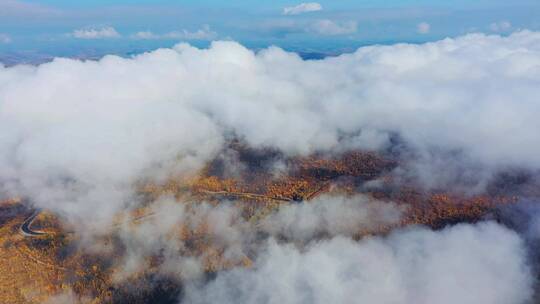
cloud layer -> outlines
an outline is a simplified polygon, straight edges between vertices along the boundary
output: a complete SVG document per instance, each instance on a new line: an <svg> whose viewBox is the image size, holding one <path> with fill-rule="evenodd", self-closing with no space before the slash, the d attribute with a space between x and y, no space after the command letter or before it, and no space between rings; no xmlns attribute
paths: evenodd
<svg viewBox="0 0 540 304"><path fill-rule="evenodd" d="M148 212L151 216L140 224L135 226L129 217L121 227L118 239L122 241L127 249L126 254L121 262L123 272L117 275L117 280L122 280L131 274L143 270L149 257L160 254L165 261L160 269L160 273L178 276L185 280L195 280L200 278L204 267L203 262L211 252L203 252L195 256L190 255L189 244L181 240L179 227L187 227L194 231L200 231L204 227L204 239L210 240L208 245L218 249L229 262L238 263L248 256L257 256L261 248L260 243L266 239L273 238L285 240L299 244L307 245L321 238L333 238L337 236L353 237L363 231L371 231L387 225L395 225L400 221L402 209L396 207L393 203L375 200L361 195L353 197L336 197L324 196L312 202L303 202L296 205L284 206L260 222L247 221L242 215L242 209L231 202L223 202L216 206L203 202L191 204L165 197L158 199L150 208ZM93 242L86 247L99 249Z"/></svg>
<svg viewBox="0 0 540 304"><path fill-rule="evenodd" d="M310 12L320 11L323 9L321 4L313 2L309 2L311 3L302 3L298 5L290 7L285 7L283 10L283 14L286 15L297 15Z"/></svg>
<svg viewBox="0 0 540 304"><path fill-rule="evenodd" d="M370 199L364 196L348 197L341 197L323 196L315 199L311 203L295 204L281 207L278 212L270 215L261 221L261 226L264 231L276 236L284 237L288 239L306 242L322 236L334 236L339 235L352 237L360 232L391 224L399 223L403 209L393 204Z"/></svg>
<svg viewBox="0 0 540 304"><path fill-rule="evenodd" d="M362 48L354 53L317 61L304 61L299 56L274 47L255 53L234 42L216 42L208 49L199 49L183 44L129 58L107 56L97 62L59 59L43 65L0 68L0 163L0 184L4 191L29 197L40 206L86 216L85 212L108 214L132 201L133 183L143 179L191 173L218 153L226 136L233 134L256 148L270 147L292 155L334 150L354 142L355 148L387 148L393 135L398 134L415 160L410 165L427 184L445 183L464 175L459 164L475 169L471 174L474 178L510 165L540 170L540 147L536 130L540 129L538 96L540 76L540 33L523 31L507 37L472 35L421 45L374 46Z"/></svg>
<svg viewBox="0 0 540 304"><path fill-rule="evenodd" d="M97 28L83 29L74 30L72 34L73 38L84 39L97 39L118 38L122 36L112 27L108 26L108 27Z"/></svg>
<svg viewBox="0 0 540 304"><path fill-rule="evenodd" d="M270 241L252 269L236 269L218 274L217 278L202 287L196 285L187 289L187 296L182 303L342 303L393 303L397 304L424 303L519 304L530 300L532 293L532 276L527 266L523 242L515 233L493 223L486 223L475 226L461 225L438 232L421 229L411 229L394 233L387 238L376 238L364 240L357 243L349 239L337 238L315 244L305 250L300 250L292 245L282 244Z"/></svg>
<svg viewBox="0 0 540 304"><path fill-rule="evenodd" d="M163 34L156 34L150 31L143 31L135 33L132 37L134 39L140 39L144 40L155 39L183 40L212 40L217 38L217 33L211 30L210 26L206 25L200 29L192 32L187 30L175 31L170 32Z"/></svg>
<svg viewBox="0 0 540 304"><path fill-rule="evenodd" d="M537 133L540 128L540 33L524 31L505 37L476 34L419 45L402 44L359 48L356 52L316 61L303 60L297 55L274 47L254 52L234 42L215 42L206 50L183 44L127 58L107 56L95 62L59 58L39 66L0 67L0 194L22 195L37 206L54 210L82 227L107 227L117 213L137 204L136 185L140 182L194 174L222 152L228 139L237 137L252 148L270 148L288 156L340 151L349 148L397 152L403 165L394 174L407 177L402 171L408 170L426 187L448 186L457 180L466 188L477 187L477 179L488 179L494 171L514 167L540 171L540 144ZM401 209L390 202L374 201L363 196L322 198L283 207L256 224L245 221L235 203L209 204L200 201L188 206L163 196L148 207L155 216L134 226L123 221L116 233L126 252L121 258L121 272L116 272L114 279L120 281L144 267L147 257L160 254L164 262L159 272L185 280L187 303L326 303L330 302L407 303L459 303L522 304L531 298L533 281L523 240L516 234L496 224L460 225L435 232L416 227L394 232L388 236L352 241L360 230L399 222ZM203 279L202 256L182 255L188 246L174 234L182 224L192 228L203 225L211 243L227 258L239 264L245 255L254 258L252 269L237 268L217 274L214 280ZM115 30L105 28L80 32L84 39L114 36ZM321 26L327 34L343 33L326 23ZM58 298L69 302L75 295L66 293ZM97 242L88 244L91 250L103 250Z"/></svg>

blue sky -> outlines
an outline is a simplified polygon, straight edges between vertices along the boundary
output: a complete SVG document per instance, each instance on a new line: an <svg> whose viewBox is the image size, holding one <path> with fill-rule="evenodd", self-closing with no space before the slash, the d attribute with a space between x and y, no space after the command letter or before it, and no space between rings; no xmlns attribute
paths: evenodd
<svg viewBox="0 0 540 304"><path fill-rule="evenodd" d="M359 46L373 43L422 42L460 35L471 32L481 32L505 35L520 29L540 30L540 1L536 0L448 0L444 1L430 0L328 0L314 1L320 9L292 15L283 15L284 8L299 6L303 1L281 0L226 0L186 0L182 1L164 0L141 0L137 1L119 0L70 1L64 0L0 0L0 54L21 53L74 56L107 53L126 53L173 45L179 41L188 41L196 45L204 46L214 39L232 39L254 48L263 47L274 44L290 50L324 52L338 52L351 50Z"/></svg>

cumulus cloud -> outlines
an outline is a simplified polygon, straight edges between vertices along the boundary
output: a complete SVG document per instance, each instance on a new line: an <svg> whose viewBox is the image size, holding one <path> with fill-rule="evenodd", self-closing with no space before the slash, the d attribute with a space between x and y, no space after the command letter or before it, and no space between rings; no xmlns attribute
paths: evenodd
<svg viewBox="0 0 540 304"><path fill-rule="evenodd" d="M308 31L318 34L323 35L330 35L328 36L341 35L352 34L357 32L357 22L352 21L344 22L337 22L326 19L321 20L317 20L311 24Z"/></svg>
<svg viewBox="0 0 540 304"><path fill-rule="evenodd" d="M491 23L489 27L491 31L496 32L505 32L509 31L512 27L512 24L508 21L499 21L501 22L497 22Z"/></svg>
<svg viewBox="0 0 540 304"><path fill-rule="evenodd" d="M12 40L10 36L10 35L2 33L0 33L0 43L7 44L12 42Z"/></svg>
<svg viewBox="0 0 540 304"><path fill-rule="evenodd" d="M353 141L356 148L387 147L396 133L410 152L412 164L418 175L435 187L462 176L458 160L462 159L475 170L465 178L483 178L484 173L510 166L540 169L540 146L536 130L540 129L540 106L535 97L539 95L540 33L524 31L505 37L476 34L420 45L373 46L361 48L354 53L317 61L304 61L299 56L274 47L255 53L234 42L214 42L209 49L199 49L183 44L129 58L107 56L97 62L62 59L38 66L0 67L0 187L11 194L27 196L39 206L94 220L104 218L134 202L134 183L146 179L159 179L171 175L188 175L199 169L222 150L224 137L234 134L254 148L269 147L293 155L338 149L360 134L373 134Z"/></svg>
<svg viewBox="0 0 540 304"><path fill-rule="evenodd" d="M118 38L122 36L112 27L108 26L106 27L98 28L82 29L74 30L72 34L71 33L72 37L80 39L99 39Z"/></svg>
<svg viewBox="0 0 540 304"><path fill-rule="evenodd" d="M298 5L289 7L285 7L283 10L283 15L297 15L310 12L320 11L323 9L321 4L315 2L311 2L309 3L302 3Z"/></svg>
<svg viewBox="0 0 540 304"><path fill-rule="evenodd" d="M445 303L520 304L531 299L533 278L527 265L523 242L516 234L494 223L485 223L474 226L461 225L436 232L416 228L392 233L388 238L372 238L357 242L343 238L336 238L314 244L303 251L289 244L279 244L271 239L251 269L236 269L218 274L216 278L204 286L189 285L182 303L327 303L331 302L342 303L356 302L375 303Z"/></svg>
<svg viewBox="0 0 540 304"><path fill-rule="evenodd" d="M209 25L204 25L202 28L192 32L187 30L175 31L170 32L162 34L156 34L150 31L143 31L135 33L132 37L134 39L148 40L155 39L181 40L213 40L217 38L217 33L214 31L212 31Z"/></svg>
<svg viewBox="0 0 540 304"><path fill-rule="evenodd" d="M431 29L431 25L428 23L424 22L417 24L417 32L421 34L425 34L429 33Z"/></svg>

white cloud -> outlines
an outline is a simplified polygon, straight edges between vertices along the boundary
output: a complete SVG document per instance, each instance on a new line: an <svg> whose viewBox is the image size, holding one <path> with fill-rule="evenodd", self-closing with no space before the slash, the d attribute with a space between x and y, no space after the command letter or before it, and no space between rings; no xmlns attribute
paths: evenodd
<svg viewBox="0 0 540 304"><path fill-rule="evenodd" d="M357 22L351 21L338 23L327 19L317 20L311 24L308 30L311 32L322 35L327 35L331 36L336 35L341 35L352 34L357 32Z"/></svg>
<svg viewBox="0 0 540 304"><path fill-rule="evenodd" d="M151 39L159 39L161 36L154 33L150 31L140 31L130 36L134 39L150 40Z"/></svg>
<svg viewBox="0 0 540 304"><path fill-rule="evenodd" d="M462 225L436 232L420 229L412 229L393 233L387 238L373 238L355 242L349 239L339 238L319 242L302 251L292 245L269 242L266 250L260 255L251 269L236 269L218 274L216 279L203 286L187 286L184 303L283 303L287 304L308 303L363 303L428 304L432 303L451 304L457 303L470 304L523 304L531 300L533 278L527 264L523 241L514 233L493 223L486 223L475 226Z"/></svg>
<svg viewBox="0 0 540 304"><path fill-rule="evenodd" d="M0 33L0 43L7 44L12 42L12 40L10 36L10 35L2 33Z"/></svg>
<svg viewBox="0 0 540 304"><path fill-rule="evenodd" d="M285 206L261 224L253 225L241 218L242 211L233 203L214 205L199 203L187 206L165 197L149 207L154 216L137 226L128 220L121 226L119 238L124 242L126 253L115 275L115 280L120 281L143 270L149 256L159 254L165 261L158 269L161 274L178 276L186 287L185 297L179 303L327 303L331 300L341 304L352 298L360 302L405 304L418 303L524 304L531 299L534 280L528 261L524 242L517 234L498 224L489 222L474 225L462 224L437 231L416 227L397 230L384 237L367 237L357 242L352 240L353 232L376 227L391 219L390 223L395 223L396 210L375 201L370 204L365 197L359 196L352 199L341 197L321 197L317 201ZM205 252L195 257L182 255L180 248L186 248L182 240L174 236L180 224L194 229L201 223L205 223L206 238L230 260L237 261L249 254L255 263L249 268L240 267L216 273L216 278L209 281L203 278L202 262ZM273 229L268 229L268 222L272 223Z"/></svg>
<svg viewBox="0 0 540 304"><path fill-rule="evenodd" d="M491 31L496 32L505 32L509 31L512 27L512 24L508 21L499 21L501 22L497 22L491 23L489 27Z"/></svg>
<svg viewBox="0 0 540 304"><path fill-rule="evenodd" d="M213 40L217 38L217 33L211 30L210 26L205 25L200 29L192 32L187 30L175 31L170 32L163 34L156 34L150 31L143 31L135 33L132 37L134 39L150 40L151 39L160 39L183 40Z"/></svg>
<svg viewBox="0 0 540 304"><path fill-rule="evenodd" d="M112 27L108 26L107 27L97 28L82 29L74 30L72 34L71 34L74 38L83 39L99 39L118 38L122 36Z"/></svg>
<svg viewBox="0 0 540 304"><path fill-rule="evenodd" d="M294 204L283 207L263 220L261 224L263 230L273 235L295 240L308 241L313 239L317 236L324 235L334 236L339 235L352 237L360 231L372 229L389 225L397 224L401 218L401 209L393 203L385 203L360 195L353 197L344 197L322 196L317 198L310 203Z"/></svg>
<svg viewBox="0 0 540 304"><path fill-rule="evenodd" d="M305 13L310 12L320 11L323 9L320 3L311 2L309 3L302 3L298 5L290 7L285 7L283 10L283 14L286 15L296 15Z"/></svg>
<svg viewBox="0 0 540 304"><path fill-rule="evenodd" d="M431 29L431 25L428 23L424 22L417 24L417 32L421 34L425 34L429 33Z"/></svg>
<svg viewBox="0 0 540 304"><path fill-rule="evenodd" d="M362 133L373 134L354 141L357 148L386 147L391 134L397 134L416 157L411 166L428 186L446 185L454 179L462 179L469 188L471 176L489 176L484 173L511 165L540 170L540 145L538 138L540 107L536 98L539 94L540 32L519 32L508 37L488 36L477 34L420 45L373 46L362 48L354 53L317 61L303 61L296 55L272 48L255 53L234 42L216 42L208 49L198 49L185 44L130 58L108 56L97 62L60 59L35 67L0 68L0 140L0 187L7 192L26 196L40 206L87 218L107 217L130 202L134 183L142 179L163 177L170 173L188 174L216 155L222 147L224 137L232 131L253 147L271 147L287 154L305 154L336 149Z"/></svg>
<svg viewBox="0 0 540 304"><path fill-rule="evenodd" d="M199 202L187 205L167 197L161 198L148 207L153 215L142 224L134 227L129 219L121 226L119 237L126 245L129 253L121 262L123 271L117 275L116 279L121 280L141 270L147 257L160 253L168 260L161 271L179 276L184 279L195 279L200 276L202 267L199 261L190 260L188 256L179 255L178 249L186 246L181 239L171 236L182 225L196 229L201 223L205 223L206 232L213 245L218 247L231 259L240 260L246 256L259 253L260 248L258 240L263 241L262 234L304 246L316 241L321 235L330 238L337 236L352 237L362 231L377 229L383 225L395 225L400 219L400 209L393 204L358 195L354 197L326 196L311 202L300 202L295 205L283 206L269 218L255 225L245 220L242 214L242 209L233 203L223 202L216 206ZM187 259L191 265L189 272L179 266L185 263ZM294 221L300 222L298 227L294 225Z"/></svg>

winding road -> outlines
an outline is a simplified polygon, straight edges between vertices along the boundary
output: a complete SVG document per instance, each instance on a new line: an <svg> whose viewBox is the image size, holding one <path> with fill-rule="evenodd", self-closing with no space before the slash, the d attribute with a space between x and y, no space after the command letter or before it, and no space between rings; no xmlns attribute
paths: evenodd
<svg viewBox="0 0 540 304"><path fill-rule="evenodd" d="M25 236L30 237L35 237L45 235L47 234L41 231L35 231L31 229L31 226L36 217L40 214L40 210L35 210L29 217L25 219L20 228L20 233Z"/></svg>

